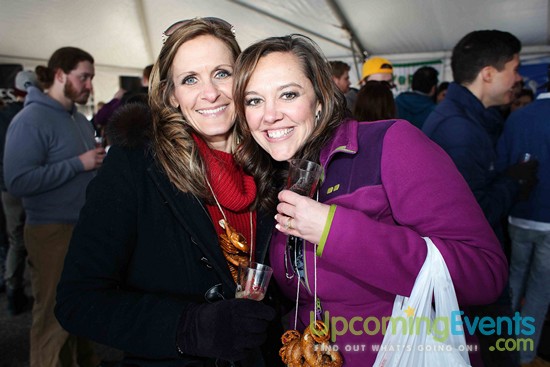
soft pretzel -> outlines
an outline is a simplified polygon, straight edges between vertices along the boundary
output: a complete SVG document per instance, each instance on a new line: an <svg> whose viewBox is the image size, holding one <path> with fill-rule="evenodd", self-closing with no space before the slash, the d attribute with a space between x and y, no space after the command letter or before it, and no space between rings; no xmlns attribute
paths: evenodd
<svg viewBox="0 0 550 367"><path fill-rule="evenodd" d="M247 253L251 250L250 249L244 236L236 231L230 224L223 219L219 221L220 226L225 229L226 233L225 235L227 240L236 248L241 251Z"/></svg>
<svg viewBox="0 0 550 367"><path fill-rule="evenodd" d="M312 337L316 343L319 343L328 342L329 338L330 338L329 329L322 321L318 320L316 320L314 324L312 324L307 328ZM305 330L304 333L305 335Z"/></svg>
<svg viewBox="0 0 550 367"><path fill-rule="evenodd" d="M338 351L333 349L327 341L322 341L321 343L317 343L314 338L309 326L304 332L301 341L302 352L305 359L308 364L313 367L341 367L343 363L342 357Z"/></svg>
<svg viewBox="0 0 550 367"><path fill-rule="evenodd" d="M284 333L281 338L283 345L280 350L279 354L283 362L289 367L341 367L343 363L343 359L338 351L331 347L328 341L329 337L329 331L327 326L321 321L317 321L305 329L302 336L297 330L289 330Z"/></svg>
<svg viewBox="0 0 550 367"><path fill-rule="evenodd" d="M288 345L286 353L286 357L288 366L293 367L297 367L302 366L305 361L302 354L300 343L300 339L293 339Z"/></svg>
<svg viewBox="0 0 550 367"><path fill-rule="evenodd" d="M296 330L288 330L282 335L281 340L283 344L284 345L288 344L291 341L295 339L299 339L301 337L300 333Z"/></svg>

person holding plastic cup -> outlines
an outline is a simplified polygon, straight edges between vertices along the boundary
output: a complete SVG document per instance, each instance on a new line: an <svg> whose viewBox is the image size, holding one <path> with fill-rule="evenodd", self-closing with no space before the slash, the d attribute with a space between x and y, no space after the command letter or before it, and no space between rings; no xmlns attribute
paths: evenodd
<svg viewBox="0 0 550 367"><path fill-rule="evenodd" d="M238 153L238 159L255 177L258 188L257 206L276 210L276 232L271 239L270 258L274 278L287 298L297 301L297 325L300 332L317 317L330 324L332 340L342 354L345 366L371 366L376 356L373 348L381 343L384 334L369 329L365 320L380 321L390 316L396 295L408 296L427 254L424 236L430 237L444 257L454 283L460 305L490 303L499 296L507 277L506 259L494 234L466 183L448 156L422 133L405 120L388 120L368 123L345 119L345 99L332 81L328 63L313 41L301 34L264 39L248 47L237 59L233 94L244 139ZM312 198L283 189L288 169L287 160L306 159L320 164L324 171L317 189ZM287 246L291 237L301 238L294 247Z"/></svg>
<svg viewBox="0 0 550 367"><path fill-rule="evenodd" d="M56 316L66 329L125 352L124 366L268 366L273 358L265 353L271 348L276 356L277 345L265 342L276 313L272 306L250 299L235 299L237 268L240 263L250 261L265 262L274 216L254 207L256 188L253 177L247 174L236 164L233 156L241 137L235 126L236 116L232 93L234 63L240 51L233 26L220 18L197 18L177 22L164 32L165 40L152 70L148 105L130 104L118 110L109 124L109 137L113 145L98 176L88 187L87 200L72 238L57 294Z"/></svg>

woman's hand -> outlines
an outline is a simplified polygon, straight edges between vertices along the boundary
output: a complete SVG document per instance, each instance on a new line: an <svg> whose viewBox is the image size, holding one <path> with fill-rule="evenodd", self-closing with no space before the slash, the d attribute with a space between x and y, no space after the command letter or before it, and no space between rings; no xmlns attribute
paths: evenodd
<svg viewBox="0 0 550 367"><path fill-rule="evenodd" d="M277 195L280 202L277 207L278 214L274 217L277 222L276 227L280 231L286 234L296 236L312 243L319 243L324 229L329 212L330 206L316 201L305 196L300 195L288 190L283 190Z"/></svg>

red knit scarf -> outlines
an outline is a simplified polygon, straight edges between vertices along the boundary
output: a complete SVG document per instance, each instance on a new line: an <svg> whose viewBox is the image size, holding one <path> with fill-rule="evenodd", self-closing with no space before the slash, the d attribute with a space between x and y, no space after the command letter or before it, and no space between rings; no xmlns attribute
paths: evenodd
<svg viewBox="0 0 550 367"><path fill-rule="evenodd" d="M240 233L245 237L249 245L253 243L250 237L251 232L250 223L250 213L249 208L256 196L256 186L253 177L245 174L242 168L235 163L233 155L222 151L215 150L210 148L203 139L193 134L193 137L206 164L208 179L211 185L215 195L225 215L228 222ZM212 205L206 205L215 227L218 234L225 233L225 230L217 223L224 217L215 203ZM256 226L256 213L252 212L253 234L254 239L256 236L255 230Z"/></svg>

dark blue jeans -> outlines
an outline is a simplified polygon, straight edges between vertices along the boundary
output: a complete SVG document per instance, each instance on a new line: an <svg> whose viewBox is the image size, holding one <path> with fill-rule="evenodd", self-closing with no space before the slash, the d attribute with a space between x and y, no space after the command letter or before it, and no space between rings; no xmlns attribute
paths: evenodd
<svg viewBox="0 0 550 367"><path fill-rule="evenodd" d="M550 287L549 283L550 275L550 231L541 231L521 228L510 224L509 229L512 245L512 251L510 267L510 285L512 292L512 310L521 312L521 317L534 317L534 333L529 335L520 334L519 338L532 338L534 346L533 350L520 350L520 363L528 363L536 357L536 353L550 300Z"/></svg>

